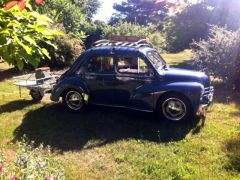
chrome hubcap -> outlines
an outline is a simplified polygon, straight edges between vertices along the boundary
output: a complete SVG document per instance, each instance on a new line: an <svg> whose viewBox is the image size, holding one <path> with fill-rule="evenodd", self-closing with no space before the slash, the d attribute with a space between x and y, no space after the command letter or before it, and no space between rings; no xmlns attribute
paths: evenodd
<svg viewBox="0 0 240 180"><path fill-rule="evenodd" d="M75 91L69 91L66 95L66 96L65 100L69 108L73 110L78 110L82 108L83 102L82 96L81 96L79 92Z"/></svg>
<svg viewBox="0 0 240 180"><path fill-rule="evenodd" d="M165 101L164 102L162 105L162 110L165 117L169 119L174 121L178 121L182 119L186 114L186 106L180 99L174 98L170 98Z"/></svg>

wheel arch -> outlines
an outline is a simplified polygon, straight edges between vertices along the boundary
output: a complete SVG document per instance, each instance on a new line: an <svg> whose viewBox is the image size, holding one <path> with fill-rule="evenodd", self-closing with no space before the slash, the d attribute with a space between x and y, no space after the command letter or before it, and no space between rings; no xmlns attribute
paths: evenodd
<svg viewBox="0 0 240 180"><path fill-rule="evenodd" d="M191 100L185 93L179 91L169 90L171 91L167 91L163 93L160 95L159 96L155 104L155 110L158 106L158 103L166 96L173 94L176 94L182 96L187 100L188 100L188 101L193 109L193 104Z"/></svg>
<svg viewBox="0 0 240 180"><path fill-rule="evenodd" d="M72 90L79 91L83 93L84 93L84 91L82 87L70 86L68 86L63 89L62 90L59 96L59 97L63 97L68 91Z"/></svg>

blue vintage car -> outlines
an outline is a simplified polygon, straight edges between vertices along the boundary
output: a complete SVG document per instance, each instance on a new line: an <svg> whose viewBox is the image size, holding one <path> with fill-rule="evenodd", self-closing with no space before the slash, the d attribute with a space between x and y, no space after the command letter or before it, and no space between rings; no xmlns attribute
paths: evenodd
<svg viewBox="0 0 240 180"><path fill-rule="evenodd" d="M128 42L117 42L102 40L95 43L92 48L88 50L80 56L68 71L61 76L52 90L51 101L57 101L61 98L66 107L73 111L81 111L89 104L109 106L125 108L149 112L157 112L163 119L173 121L183 121L188 119L197 112L201 108L206 108L212 103L213 95L213 87L211 86L210 79L207 75L201 72L170 68L165 61L157 51L144 41L139 41L134 43Z"/></svg>

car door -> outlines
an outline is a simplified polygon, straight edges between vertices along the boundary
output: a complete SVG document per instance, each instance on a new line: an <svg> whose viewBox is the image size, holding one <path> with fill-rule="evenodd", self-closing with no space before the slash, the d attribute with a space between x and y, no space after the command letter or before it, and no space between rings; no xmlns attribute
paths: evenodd
<svg viewBox="0 0 240 180"><path fill-rule="evenodd" d="M112 102L114 97L115 83L114 85L115 74L114 61L114 57L111 55L105 55L97 54L99 55L94 55L86 59L84 63L80 66L79 73L87 85L90 91L90 97L89 101L92 103L101 104L112 104Z"/></svg>
<svg viewBox="0 0 240 180"><path fill-rule="evenodd" d="M143 89L151 84L154 80L154 73L150 66L146 63L146 60L142 57L130 55L116 55L116 88L115 99L116 99L115 103L125 106L138 109L148 109L152 107L153 98L152 93L148 93L147 91Z"/></svg>

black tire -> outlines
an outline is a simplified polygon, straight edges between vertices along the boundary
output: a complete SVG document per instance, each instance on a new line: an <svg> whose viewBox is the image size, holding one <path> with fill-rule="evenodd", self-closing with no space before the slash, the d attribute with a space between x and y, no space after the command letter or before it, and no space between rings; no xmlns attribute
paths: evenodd
<svg viewBox="0 0 240 180"><path fill-rule="evenodd" d="M157 108L156 110L160 118L171 122L183 122L191 120L192 116L193 118L193 113L192 106L190 102L184 95L176 93L170 93L166 94L161 97L160 98L157 104Z"/></svg>
<svg viewBox="0 0 240 180"><path fill-rule="evenodd" d="M62 100L64 105L67 109L68 110L72 111L73 112L82 112L85 108L86 104L84 100L84 98L82 94L83 93L79 91L74 89L70 89L66 91L65 91L63 95Z"/></svg>
<svg viewBox="0 0 240 180"><path fill-rule="evenodd" d="M43 96L40 91L34 90L30 90L30 94L33 100L33 101L38 102L40 102L42 100Z"/></svg>

